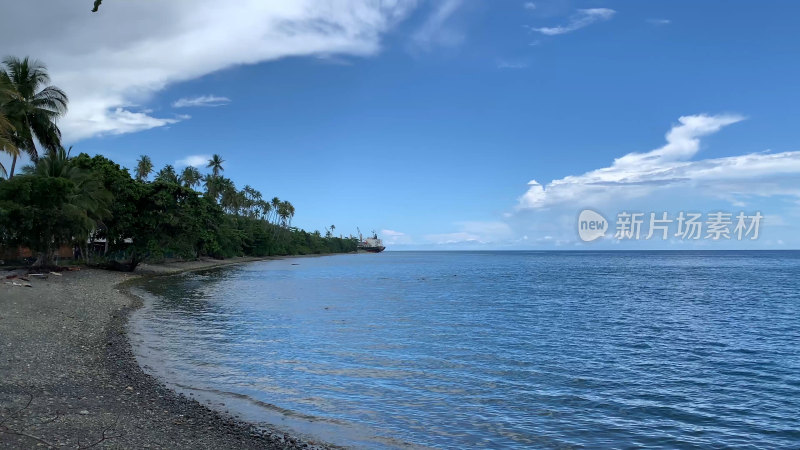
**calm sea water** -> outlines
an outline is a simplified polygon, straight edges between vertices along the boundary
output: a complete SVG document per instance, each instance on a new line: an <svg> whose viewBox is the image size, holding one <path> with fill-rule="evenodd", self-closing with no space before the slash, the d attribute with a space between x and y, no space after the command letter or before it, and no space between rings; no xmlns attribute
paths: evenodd
<svg viewBox="0 0 800 450"><path fill-rule="evenodd" d="M350 255L270 261L153 280L139 291L148 301L131 322L135 345L141 364L172 386L250 421L272 422L340 444L370 447L392 446L471 447L800 447L800 252L633 252L629 253L527 252L389 252L376 255Z"/></svg>

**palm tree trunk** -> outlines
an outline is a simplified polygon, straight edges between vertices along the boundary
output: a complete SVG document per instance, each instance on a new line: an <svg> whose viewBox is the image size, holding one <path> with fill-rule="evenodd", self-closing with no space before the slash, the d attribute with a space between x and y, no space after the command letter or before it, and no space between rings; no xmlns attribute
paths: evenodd
<svg viewBox="0 0 800 450"><path fill-rule="evenodd" d="M18 156L14 155L12 161L11 169L9 175L9 179L11 179L14 175L15 167L17 159L17 157Z"/></svg>

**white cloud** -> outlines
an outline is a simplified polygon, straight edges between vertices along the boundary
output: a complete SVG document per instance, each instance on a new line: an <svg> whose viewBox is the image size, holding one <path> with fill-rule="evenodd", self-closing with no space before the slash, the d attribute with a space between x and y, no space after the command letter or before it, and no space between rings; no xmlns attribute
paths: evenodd
<svg viewBox="0 0 800 450"><path fill-rule="evenodd" d="M654 25L667 25L671 23L671 20L667 19L648 19L647 22Z"/></svg>
<svg viewBox="0 0 800 450"><path fill-rule="evenodd" d="M571 17L568 23L564 25L553 27L543 27L537 28L531 27L532 30L542 34L551 36L564 34L575 31L590 25L596 22L609 20L616 14L616 10L605 8L592 8L590 9L581 9Z"/></svg>
<svg viewBox="0 0 800 450"><path fill-rule="evenodd" d="M136 112L118 107L112 110L108 110L101 112L98 111L79 120L75 119L77 124L88 133L93 134L119 134L130 133L177 123L190 118L188 115L181 115L170 118L158 118L151 116L148 110ZM111 120L115 125L113 129L108 129L103 125ZM69 134L69 128L65 128L63 124L61 127L65 134Z"/></svg>
<svg viewBox="0 0 800 450"><path fill-rule="evenodd" d="M533 179L529 184L529 189L519 200L518 209L538 209L566 205L598 205L613 199L636 198L671 187L690 187L696 195L702 195L729 200L747 196L761 196L784 195L800 197L800 152L764 153L754 153L737 156L690 161L700 149L700 138L715 133L724 127L743 120L741 115L695 115L680 117L679 122L666 135L667 145L645 153L631 153L616 159L611 166L595 170L579 175L571 175L543 185Z"/></svg>
<svg viewBox="0 0 800 450"><path fill-rule="evenodd" d="M441 249L563 248L587 245L579 241L576 230L577 212L586 207L599 211L612 221L618 211L668 211L672 218L679 210L725 211L725 202L748 213L759 211L765 216L765 237L768 233L774 240L780 238L796 247L797 241L789 229L800 215L800 152L762 152L717 158L697 159L703 138L744 120L742 116L733 114L709 115L683 116L665 135L666 143L651 151L630 153L617 158L608 166L577 175L572 175L546 183L531 182L528 191L520 198L516 209L495 221L477 222L458 222L448 229L442 229L424 236L416 243L416 247ZM609 249L619 246L627 248L668 248L675 245L708 246L710 242L655 241L623 242L609 237L592 244L597 248ZM771 244L762 242L757 247Z"/></svg>
<svg viewBox="0 0 800 450"><path fill-rule="evenodd" d="M508 223L497 221L490 221L486 222L476 221L464 221L456 224L459 231L450 233L432 234L425 235L425 240L430 243L438 245L461 244L482 244L501 243L511 238L514 234Z"/></svg>
<svg viewBox="0 0 800 450"><path fill-rule="evenodd" d="M473 243L480 244L485 244L488 242L480 240L480 236L474 234L463 232L456 232L452 233L430 234L425 236L426 240L433 244L440 245Z"/></svg>
<svg viewBox="0 0 800 450"><path fill-rule="evenodd" d="M180 160L175 161L175 166L177 167L194 166L192 167L202 168L207 166L208 162L212 157L209 155L190 155L185 158Z"/></svg>
<svg viewBox="0 0 800 450"><path fill-rule="evenodd" d="M54 0L4 2L0 22L0 38L4 54L35 56L48 64L54 83L71 95L70 110L60 123L66 142L99 135L127 133L166 125L178 121L173 117L159 117L139 111L138 107L169 84L192 79L232 66L273 60L289 56L338 55L369 56L380 50L380 37L417 5L417 0L304 0L282 1L246 0L223 2L216 0L172 0L163 2L127 1L110 2L94 14L75 2ZM30 23L37 23L37 31L33 36L30 32Z"/></svg>
<svg viewBox="0 0 800 450"><path fill-rule="evenodd" d="M526 2L523 4L523 8L529 10L534 10L538 7L537 6L534 2Z"/></svg>
<svg viewBox="0 0 800 450"><path fill-rule="evenodd" d="M182 98L176 101L171 105L175 108L194 107L212 107L221 106L230 103L230 99L226 97L210 95L203 95L201 96L186 98Z"/></svg>
<svg viewBox="0 0 800 450"><path fill-rule="evenodd" d="M386 245L407 245L413 243L413 239L405 233L389 229L384 229L380 231L380 235L382 239Z"/></svg>
<svg viewBox="0 0 800 450"><path fill-rule="evenodd" d="M443 46L445 47L459 45L464 39L464 34L455 28L446 24L462 5L463 0L441 0L434 8L432 13L428 16L421 26L413 33L412 40L417 49L429 50L436 46Z"/></svg>

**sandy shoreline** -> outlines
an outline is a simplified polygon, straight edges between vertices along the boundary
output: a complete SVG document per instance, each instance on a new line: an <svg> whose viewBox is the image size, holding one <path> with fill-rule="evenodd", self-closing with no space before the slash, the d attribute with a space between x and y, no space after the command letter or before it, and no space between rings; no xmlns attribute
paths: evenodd
<svg viewBox="0 0 800 450"><path fill-rule="evenodd" d="M238 258L224 261L210 260L142 266L133 274L87 269L49 277L45 280L31 279L32 288L5 284L5 272L0 283L0 447L127 448L307 448L318 444L299 440L279 432L257 429L246 423L222 416L191 399L176 394L142 371L135 359L126 332L129 313L140 305L140 301L127 293L125 285L142 276L162 275L259 260L264 258Z"/></svg>

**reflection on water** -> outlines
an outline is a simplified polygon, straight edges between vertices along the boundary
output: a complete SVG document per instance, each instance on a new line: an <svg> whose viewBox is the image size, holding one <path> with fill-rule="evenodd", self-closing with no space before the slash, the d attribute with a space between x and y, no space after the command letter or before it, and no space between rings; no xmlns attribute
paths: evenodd
<svg viewBox="0 0 800 450"><path fill-rule="evenodd" d="M131 325L139 360L169 384L249 420L275 423L342 444L365 446L417 445L450 447L607 446L615 443L637 446L792 446L800 442L796 416L800 406L800 254L793 252L602 253L466 252L418 253L408 252L270 261L152 280L137 292L148 300Z"/></svg>

